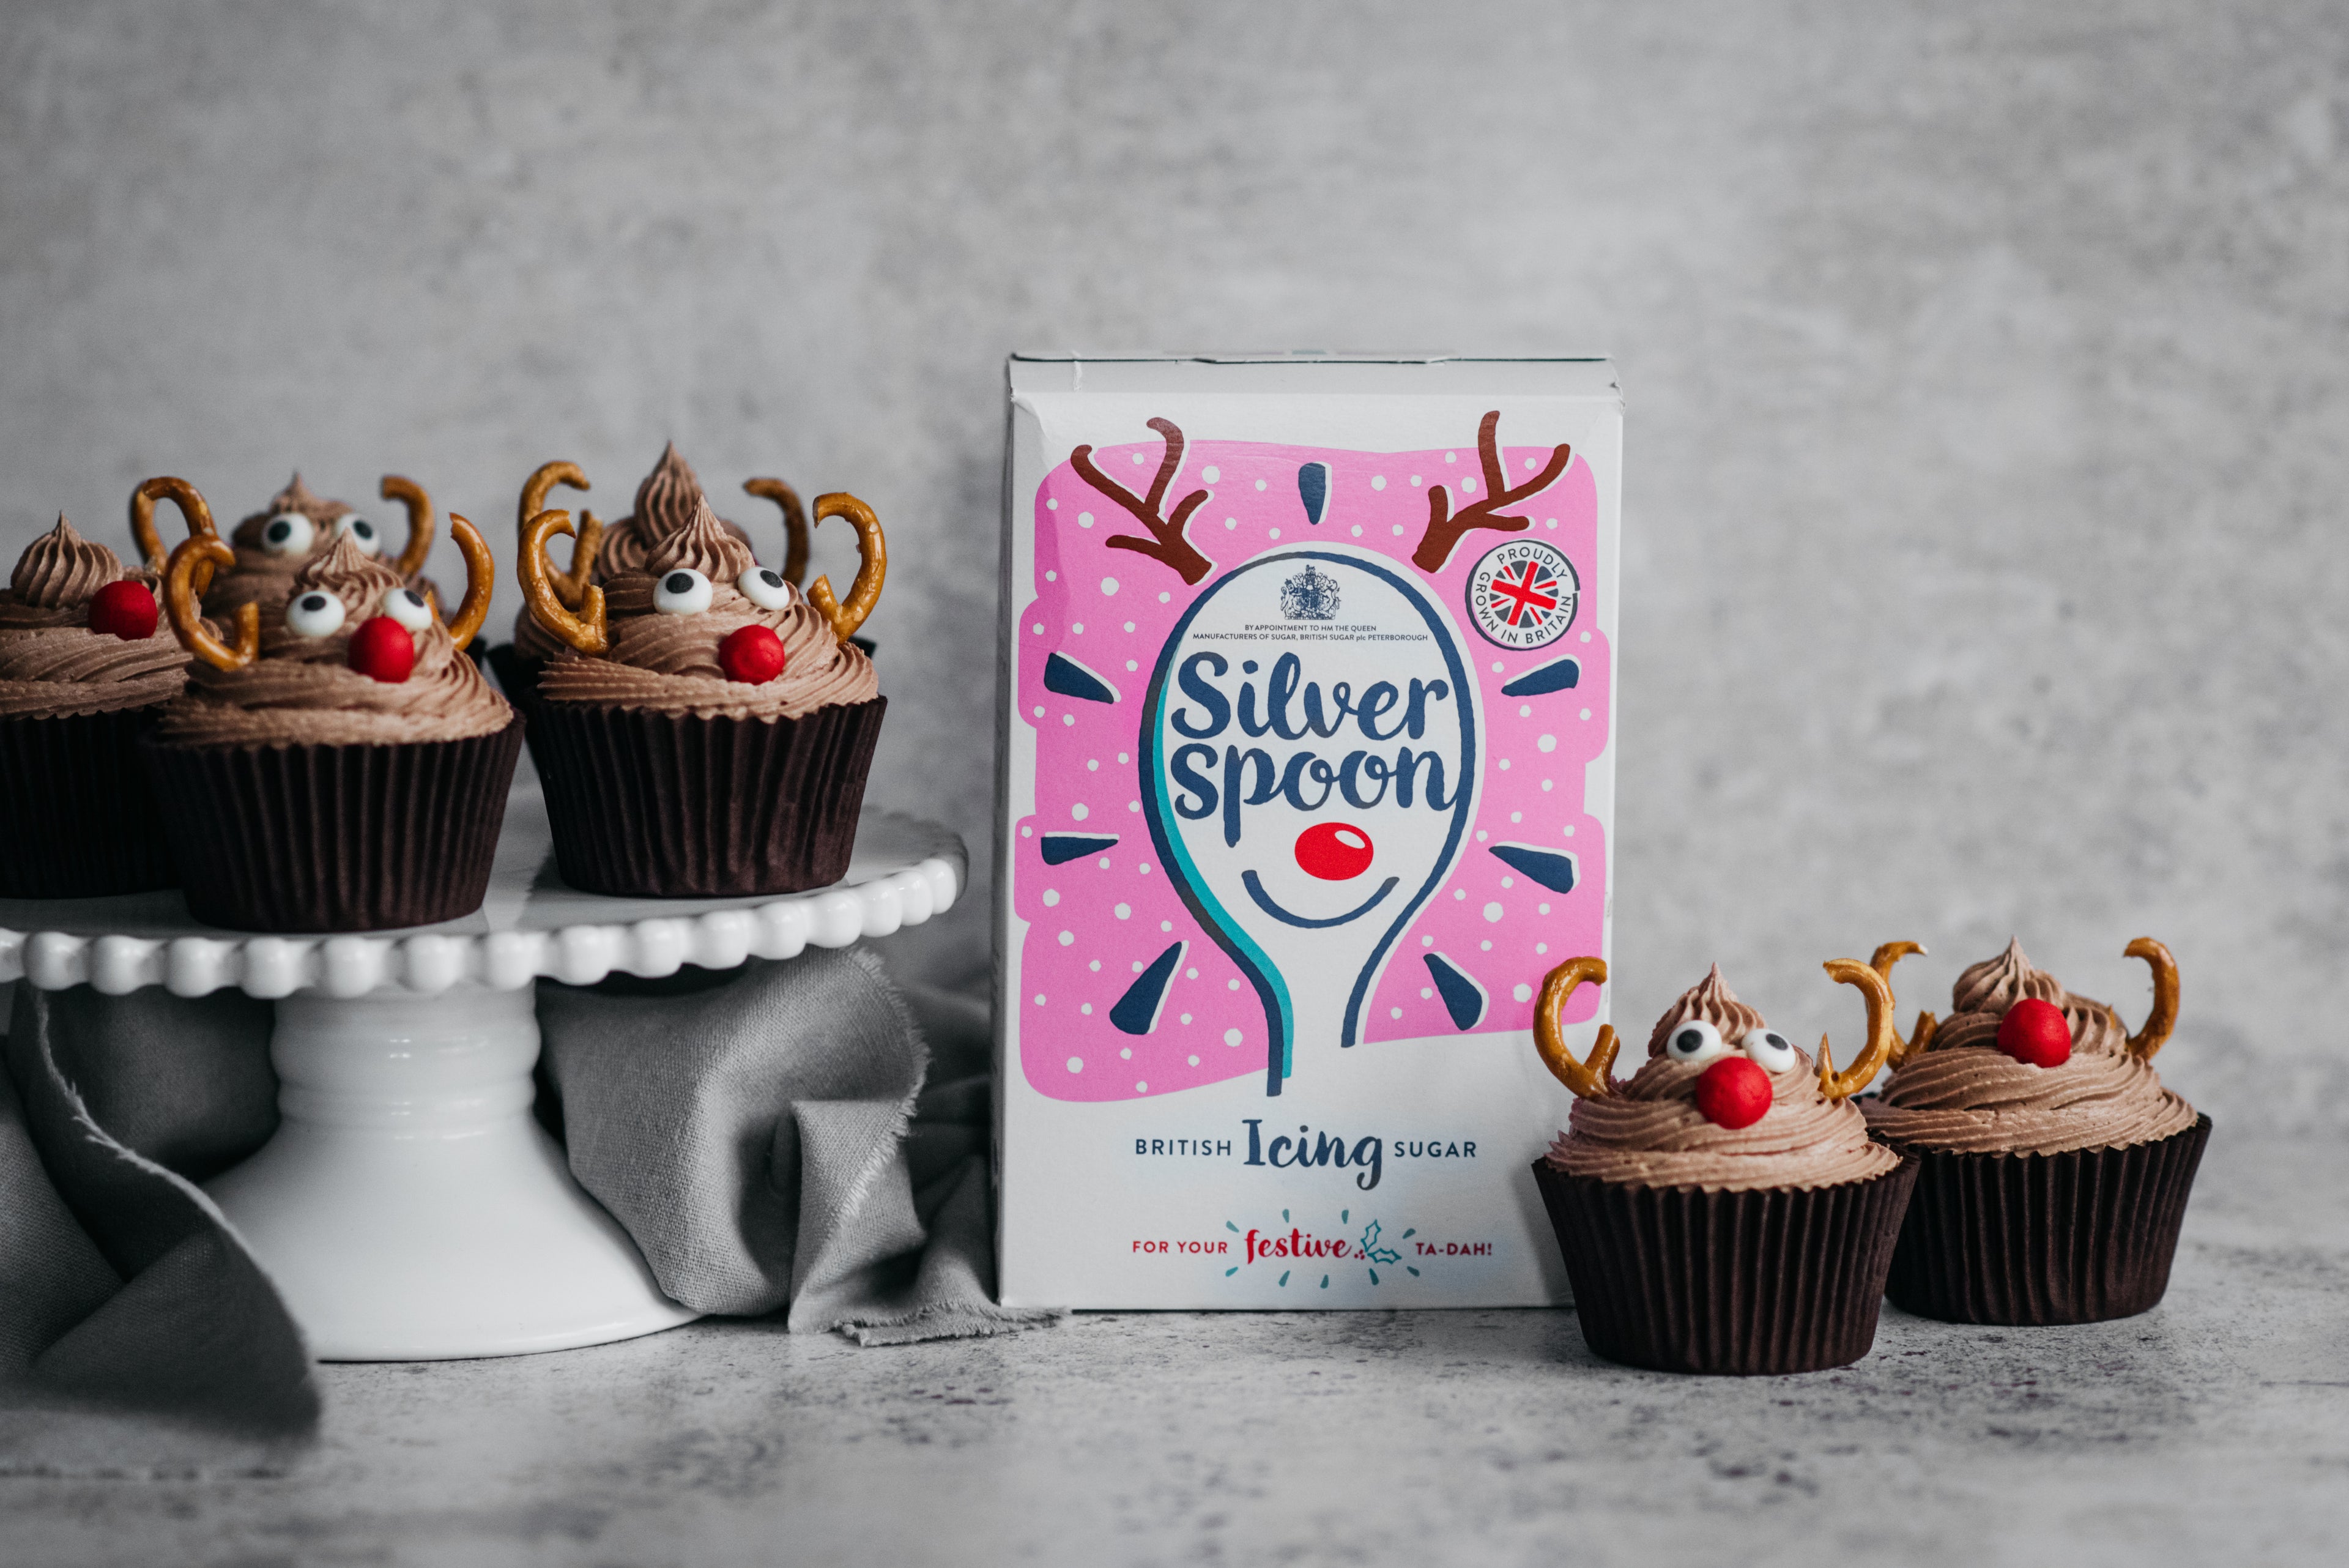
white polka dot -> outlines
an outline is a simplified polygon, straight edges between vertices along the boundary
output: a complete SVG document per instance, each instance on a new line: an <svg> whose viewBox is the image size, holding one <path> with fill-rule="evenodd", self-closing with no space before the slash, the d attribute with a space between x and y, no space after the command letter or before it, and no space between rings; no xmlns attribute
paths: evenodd
<svg viewBox="0 0 2349 1568"><path fill-rule="evenodd" d="M1488 951L1492 950L1494 943L1488 940L1480 943L1480 950Z"/></svg>
<svg viewBox="0 0 2349 1568"><path fill-rule="evenodd" d="M1477 487L1475 479L1464 479L1460 482L1460 487L1464 493L1474 493Z"/></svg>
<svg viewBox="0 0 2349 1568"><path fill-rule="evenodd" d="M1097 759L1089 759L1086 765L1089 772L1099 770L1099 763Z"/></svg>
<svg viewBox="0 0 2349 1568"><path fill-rule="evenodd" d="M1496 674L1504 672L1504 663L1497 660L1491 665L1492 671Z"/></svg>
<svg viewBox="0 0 2349 1568"><path fill-rule="evenodd" d="M1547 917L1550 912L1550 905L1545 902L1537 905L1537 913Z"/></svg>
<svg viewBox="0 0 2349 1568"><path fill-rule="evenodd" d="M1504 908L1497 900L1485 903L1482 911L1484 919L1489 923L1497 923L1504 916Z"/></svg>
<svg viewBox="0 0 2349 1568"><path fill-rule="evenodd" d="M1497 765L1500 771L1507 771L1513 766L1510 759L1504 758L1499 760Z"/></svg>
<svg viewBox="0 0 2349 1568"><path fill-rule="evenodd" d="M1514 1001L1522 1003L1531 1000L1533 993L1531 986L1526 983L1519 983L1514 989L1512 994Z"/></svg>
<svg viewBox="0 0 2349 1568"><path fill-rule="evenodd" d="M1023 837L1033 837L1033 826L1023 826L1021 832Z"/></svg>
<svg viewBox="0 0 2349 1568"><path fill-rule="evenodd" d="M1047 1004L1047 997L1042 993L1038 993L1034 998L1034 1005L1040 1007Z"/></svg>
<svg viewBox="0 0 2349 1568"><path fill-rule="evenodd" d="M1360 524L1351 526L1350 533L1351 536L1358 538L1363 535L1364 529Z"/></svg>
<svg viewBox="0 0 2349 1568"><path fill-rule="evenodd" d="M1080 527L1088 528L1093 525L1094 520L1093 514L1089 512L1082 512L1079 514L1078 521Z"/></svg>
<svg viewBox="0 0 2349 1568"><path fill-rule="evenodd" d="M1505 876L1501 878L1500 885L1505 891L1514 888L1514 877Z"/></svg>
<svg viewBox="0 0 2349 1568"><path fill-rule="evenodd" d="M1033 709L1033 716L1040 719L1045 715L1046 710L1041 706L1038 706Z"/></svg>
<svg viewBox="0 0 2349 1568"><path fill-rule="evenodd" d="M1392 534L1399 537L1403 535L1406 530L1403 524L1394 524L1392 530Z"/></svg>
<svg viewBox="0 0 2349 1568"><path fill-rule="evenodd" d="M1073 945L1075 940L1073 932L1070 930L1063 930L1059 935L1058 939L1060 945L1066 946Z"/></svg>
<svg viewBox="0 0 2349 1568"><path fill-rule="evenodd" d="M1579 718L1584 721L1588 721L1592 715L1592 711L1589 708L1585 708L1580 711Z"/></svg>
<svg viewBox="0 0 2349 1568"><path fill-rule="evenodd" d="M1546 779L1541 782L1541 787L1544 792L1549 792L1553 787L1553 781Z"/></svg>
<svg viewBox="0 0 2349 1568"><path fill-rule="evenodd" d="M1454 452L1447 452L1444 455L1445 463L1457 463L1457 454Z"/></svg>
<svg viewBox="0 0 2349 1568"><path fill-rule="evenodd" d="M1095 960L1089 964L1089 968L1091 971L1097 972L1101 970L1102 966L1101 961Z"/></svg>
<svg viewBox="0 0 2349 1568"><path fill-rule="evenodd" d="M1067 1070L1072 1074L1078 1074L1082 1071L1084 1064L1081 1057L1071 1056L1067 1060Z"/></svg>
<svg viewBox="0 0 2349 1568"><path fill-rule="evenodd" d="M1128 659L1124 667L1128 672L1133 672L1138 670L1138 664L1135 660Z"/></svg>
<svg viewBox="0 0 2349 1568"><path fill-rule="evenodd" d="M1420 997L1422 1001L1432 1000L1434 993L1432 988L1423 987L1420 991Z"/></svg>
<svg viewBox="0 0 2349 1568"><path fill-rule="evenodd" d="M1117 756L1117 760L1120 764L1127 764L1130 761L1130 757L1128 753L1121 753Z"/></svg>
<svg viewBox="0 0 2349 1568"><path fill-rule="evenodd" d="M1522 811L1511 812L1510 820L1513 824L1522 824L1523 815Z"/></svg>
<svg viewBox="0 0 2349 1568"><path fill-rule="evenodd" d="M1545 733L1538 737L1537 742L1537 750L1545 753L1552 752L1556 749L1557 740L1554 734ZM1587 709L1584 717L1588 716Z"/></svg>
<svg viewBox="0 0 2349 1568"><path fill-rule="evenodd" d="M1085 821L1090 815L1089 806L1081 803L1071 806L1071 817L1075 820L1081 822Z"/></svg>
<svg viewBox="0 0 2349 1568"><path fill-rule="evenodd" d="M1106 856L1102 856L1097 862L1098 868L1105 870L1111 868L1111 859Z"/></svg>
<svg viewBox="0 0 2349 1568"><path fill-rule="evenodd" d="M1057 889L1047 889L1042 896L1042 903L1047 907L1056 907L1061 900L1061 896Z"/></svg>
<svg viewBox="0 0 2349 1568"><path fill-rule="evenodd" d="M1416 487L1420 486L1423 482L1422 476L1418 474L1412 474L1409 479L1410 485Z"/></svg>
<svg viewBox="0 0 2349 1568"><path fill-rule="evenodd" d="M1454 888L1453 895L1456 900L1465 900L1467 891L1464 888Z"/></svg>
<svg viewBox="0 0 2349 1568"><path fill-rule="evenodd" d="M1180 1023L1187 1025L1193 1022L1193 1015L1187 1012L1180 1014Z"/></svg>
<svg viewBox="0 0 2349 1568"><path fill-rule="evenodd" d="M1267 489L1267 481L1258 478L1255 483L1254 486L1257 491L1261 492Z"/></svg>
<svg viewBox="0 0 2349 1568"><path fill-rule="evenodd" d="M1242 1032L1237 1028L1229 1028L1225 1032L1224 1042L1228 1046L1237 1046L1242 1043L1243 1037Z"/></svg>
<svg viewBox="0 0 2349 1568"><path fill-rule="evenodd" d="M1047 511L1057 511L1060 504L1057 498L1049 498L1044 502Z"/></svg>
<svg viewBox="0 0 2349 1568"><path fill-rule="evenodd" d="M1041 635L1044 631L1044 627L1041 622L1031 624L1031 632L1037 635Z"/></svg>
<svg viewBox="0 0 2349 1568"><path fill-rule="evenodd" d="M1525 468L1528 471L1534 471L1538 467L1537 460L1534 457L1528 456L1524 462ZM1521 996L1518 1000L1524 1000Z"/></svg>
<svg viewBox="0 0 2349 1568"><path fill-rule="evenodd" d="M1057 570L1048 570L1044 575L1045 580L1049 583L1057 582Z"/></svg>
<svg viewBox="0 0 2349 1568"><path fill-rule="evenodd" d="M1194 1054L1187 1057L1188 1065L1195 1067L1200 1065L1200 1059L1197 1055Z"/></svg>
<svg viewBox="0 0 2349 1568"><path fill-rule="evenodd" d="M1171 592L1162 591L1158 596L1158 602L1164 604L1171 602Z"/></svg>
<svg viewBox="0 0 2349 1568"><path fill-rule="evenodd" d="M1142 971L1144 966L1142 961L1136 960L1132 962L1131 968L1133 972L1138 973Z"/></svg>
<svg viewBox="0 0 2349 1568"><path fill-rule="evenodd" d="M1241 987L1241 982L1237 978L1227 981L1227 989L1233 992L1238 992Z"/></svg>
<svg viewBox="0 0 2349 1568"><path fill-rule="evenodd" d="M1141 809L1141 803L1137 800L1129 802L1128 809L1130 813L1139 813Z"/></svg>
<svg viewBox="0 0 2349 1568"><path fill-rule="evenodd" d="M1214 483L1218 482L1220 478L1220 469L1215 465L1208 465L1202 470L1202 479L1208 483Z"/></svg>
<svg viewBox="0 0 2349 1568"><path fill-rule="evenodd" d="M1422 938L1423 946L1428 947L1432 947L1434 938L1431 935L1426 935Z"/></svg>
<svg viewBox="0 0 2349 1568"><path fill-rule="evenodd" d="M1131 1047L1122 1048L1119 1054L1121 1060L1131 1060L1133 1053Z"/></svg>
<svg viewBox="0 0 2349 1568"><path fill-rule="evenodd" d="M1150 862L1138 863L1137 869L1141 875L1146 876L1152 874L1154 868Z"/></svg>
<svg viewBox="0 0 2349 1568"><path fill-rule="evenodd" d="M1403 1010L1399 1007L1391 1007L1390 1013L1391 1019L1399 1020L1403 1016Z"/></svg>
<svg viewBox="0 0 2349 1568"><path fill-rule="evenodd" d="M1374 475L1371 481L1371 486L1375 491L1383 491L1386 485L1386 481L1383 475Z"/></svg>
<svg viewBox="0 0 2349 1568"><path fill-rule="evenodd" d="M1552 530L1556 529L1557 525L1557 521L1554 518L1546 520L1546 527Z"/></svg>
<svg viewBox="0 0 2349 1568"><path fill-rule="evenodd" d="M1117 580L1112 577L1105 577L1102 580L1101 590L1105 596L1112 596L1118 591L1119 586Z"/></svg>
<svg viewBox="0 0 2349 1568"><path fill-rule="evenodd" d="M1130 905L1121 902L1114 907L1113 913L1117 919L1122 920L1130 919L1133 911Z"/></svg>
<svg viewBox="0 0 2349 1568"><path fill-rule="evenodd" d="M1576 835L1576 827L1572 825L1566 825L1563 829L1563 835L1570 838Z"/></svg>
<svg viewBox="0 0 2349 1568"><path fill-rule="evenodd" d="M1092 1015L1093 1009L1092 1003L1088 1002L1081 1005L1080 1010L1081 1014L1087 1016Z"/></svg>
<svg viewBox="0 0 2349 1568"><path fill-rule="evenodd" d="M1236 530L1237 526L1237 519L1228 515L1223 522L1227 530Z"/></svg>
<svg viewBox="0 0 2349 1568"><path fill-rule="evenodd" d="M1592 633L1587 630L1579 634L1579 640L1586 644L1591 641L1592 638Z"/></svg>
<svg viewBox="0 0 2349 1568"><path fill-rule="evenodd" d="M1481 843L1485 842L1488 839L1489 836L1488 832L1485 830L1479 830L1476 834L1476 840Z"/></svg>
<svg viewBox="0 0 2349 1568"><path fill-rule="evenodd" d="M1133 454L1132 461L1138 466L1143 464L1147 460L1147 455L1141 452L1137 452Z"/></svg>
<svg viewBox="0 0 2349 1568"><path fill-rule="evenodd" d="M1069 726L1072 727L1075 722L1073 713L1063 714L1063 721L1064 726Z"/></svg>
<svg viewBox="0 0 2349 1568"><path fill-rule="evenodd" d="M1170 933L1173 929L1172 920L1162 920L1159 928L1162 933Z"/></svg>
<svg viewBox="0 0 2349 1568"><path fill-rule="evenodd" d="M1185 979L1195 981L1198 979L1198 971L1195 966L1185 970Z"/></svg>
<svg viewBox="0 0 2349 1568"><path fill-rule="evenodd" d="M1533 711L1529 704L1522 704L1519 708L1517 716L1522 719L1530 717Z"/></svg>
<svg viewBox="0 0 2349 1568"><path fill-rule="evenodd" d="M1084 630L1083 623L1073 623L1071 627L1071 632L1075 635L1081 635Z"/></svg>
<svg viewBox="0 0 2349 1568"><path fill-rule="evenodd" d="M1268 530L1268 537L1272 539L1278 539L1280 535L1280 529L1277 527L1272 527Z"/></svg>
<svg viewBox="0 0 2349 1568"><path fill-rule="evenodd" d="M1123 630L1128 633L1133 632L1136 628L1136 623L1131 620L1123 622Z"/></svg>
<svg viewBox="0 0 2349 1568"><path fill-rule="evenodd" d="M1148 1088L1146 1082L1141 1081L1137 1081L1135 1085L1135 1093L1146 1093Z"/></svg>
<svg viewBox="0 0 2349 1568"><path fill-rule="evenodd" d="M1547 954L1547 942L1537 942L1535 950L1537 956Z"/></svg>

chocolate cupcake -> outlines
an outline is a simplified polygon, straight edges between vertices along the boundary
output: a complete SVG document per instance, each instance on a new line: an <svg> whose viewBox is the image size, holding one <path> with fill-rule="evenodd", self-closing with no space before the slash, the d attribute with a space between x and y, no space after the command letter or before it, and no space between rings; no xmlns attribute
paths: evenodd
<svg viewBox="0 0 2349 1568"><path fill-rule="evenodd" d="M608 528L589 510L581 513L569 567L558 574L550 568L548 581L565 609L579 610L586 587L605 585L616 573L645 570L652 547L685 526L707 503L698 478L670 443L636 491L632 514ZM537 680L546 663L568 646L524 607L517 616L513 642L490 649L488 659L502 687L529 719L536 720ZM803 584L809 548L809 525L797 492L779 478L752 478L742 486L748 493L773 500L781 508L787 546L781 576L796 589ZM592 487L577 464L556 461L543 465L525 482L517 506L518 535L526 535L531 522L545 510L545 499L558 484L584 492ZM720 518L719 525L750 550L750 536L739 525ZM543 774L547 764L533 731L530 741L533 761Z"/></svg>
<svg viewBox="0 0 2349 1568"><path fill-rule="evenodd" d="M534 618L563 645L539 674L535 734L561 873L574 887L634 897L780 894L825 885L844 875L885 705L868 657L847 640L878 599L886 568L884 534L869 507L845 493L819 497L814 516L848 515L857 527L863 563L844 604L821 577L802 595L780 572L760 566L740 534L719 520L697 490L686 522L651 542L640 565L613 566L605 586L582 585L576 614L563 602L545 550L551 537L573 531L566 513L544 510L533 518L519 563L526 601Z"/></svg>
<svg viewBox="0 0 2349 1568"><path fill-rule="evenodd" d="M172 552L164 586L165 607L180 639L196 658L185 693L161 709L144 752L191 913L215 926L284 932L367 930L444 921L477 909L484 894L521 740L521 721L462 651L487 614L494 567L480 535L460 516L450 521L468 566L468 590L453 623L348 533L292 574L283 606L270 612L244 598L222 628L197 615L193 579L201 565L233 567L235 553L220 539L198 534Z"/></svg>
<svg viewBox="0 0 2349 1568"><path fill-rule="evenodd" d="M0 896L17 898L92 897L150 890L172 885L171 865L139 755L138 740L152 727L158 708L179 694L186 680L187 654L160 618L153 576L126 570L111 550L78 534L61 514L56 526L24 551L0 599L0 835L11 847L0 859Z"/></svg>
<svg viewBox="0 0 2349 1568"><path fill-rule="evenodd" d="M2032 964L2015 940L2000 956L1965 969L1953 989L1951 1016L1939 1023L1921 1013L1911 1041L1897 1045L1881 1095L1861 1103L1872 1130L1921 1162L1918 1188L1894 1259L1887 1293L1902 1309L1947 1321L2023 1325L2083 1323L2129 1316L2156 1305L2166 1290L2188 1198L2212 1123L2161 1083L2150 1062L2174 1026L2178 992L2177 966L2163 944L2146 937L2126 950L2152 966L2157 999L2145 1028L2131 1037L2108 1005L2074 993ZM1885 974L1915 943L1891 943L1878 951L1875 966Z"/></svg>
<svg viewBox="0 0 2349 1568"><path fill-rule="evenodd" d="M381 499L399 502L407 514L407 538L398 554L387 556L392 539L385 528L346 503L315 494L298 473L266 506L239 522L229 538L234 560L215 574L207 559L195 576L204 613L216 619L230 618L244 604L255 604L265 616L273 615L293 593L297 574L349 537L363 556L386 561L406 587L437 600L437 589L419 575L436 533L433 504L422 487L401 476L386 474L380 483ZM167 561L153 517L153 502L185 488L184 482L165 478L146 481L134 491L129 505L132 535L150 571L160 577ZM214 533L208 509L199 516L182 503L192 535Z"/></svg>
<svg viewBox="0 0 2349 1568"><path fill-rule="evenodd" d="M1869 966L1841 959L1826 965L1830 976L1864 992L1870 1040L1847 1072L1835 1072L1824 1036L1818 1066L1727 989L1717 968L1665 1012L1651 1033L1648 1061L1625 1083L1610 1077L1617 1043L1611 1025L1601 1025L1587 1063L1577 1061L1562 1042L1565 1002L1579 983L1606 981L1603 961L1581 957L1548 975L1536 1014L1536 1043L1547 1066L1578 1096L1568 1129L1533 1168L1563 1254L1586 1342L1598 1355L1630 1365L1684 1373L1752 1375L1811 1371L1857 1361L1871 1348L1887 1271L1916 1166L1872 1138L1850 1097L1871 1078L1893 1044L1890 991Z"/></svg>

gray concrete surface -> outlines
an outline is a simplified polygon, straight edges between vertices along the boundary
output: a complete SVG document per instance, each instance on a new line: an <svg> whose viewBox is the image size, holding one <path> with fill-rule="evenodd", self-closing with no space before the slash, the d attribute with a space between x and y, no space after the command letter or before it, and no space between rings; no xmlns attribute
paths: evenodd
<svg viewBox="0 0 2349 1568"><path fill-rule="evenodd" d="M1847 1371L1764 1380L1683 1380L1595 1362L1568 1312L1081 1316L1067 1326L1006 1338L874 1351L744 1324L697 1325L628 1345L508 1361L326 1368L327 1430L320 1450L283 1478L149 1481L0 1479L0 1562L23 1565L129 1563L489 1564L1460 1563L1523 1564L1681 1563L2159 1565L2337 1563L2349 1533L2349 1158L2336 1139L2230 1137L2222 1126L2206 1161L2168 1299L2150 1314L2116 1324L2038 1332L1942 1326L1886 1310L1873 1355Z"/></svg>
<svg viewBox="0 0 2349 1568"><path fill-rule="evenodd" d="M2075 988L2135 1003L2144 987L2118 950L2142 930L2165 936L2186 964L2189 1035L2163 1064L2215 1107L2349 1127L2349 1061L2320 1030L2349 936L2349 724L2342 724L2349 289L2349 18L2327 0L1817 6L1786 4L14 4L0 32L0 553L63 510L116 537L128 488L149 472L182 472L239 514L300 468L333 493L363 497L387 468L424 479L446 505L502 524L529 468L557 453L585 462L611 507L673 435L715 484L762 471L863 492L891 523L896 567L877 621L891 711L874 794L936 815L984 845L1002 355L1016 345L1411 347L1616 353L1630 395L1617 957L1629 1012L1659 1006L1715 960L1776 1019L1821 1024L1836 1004L1816 965L1899 934L1935 947L1904 991L1921 1001L2013 932ZM983 899L921 940L942 978L984 962Z"/></svg>

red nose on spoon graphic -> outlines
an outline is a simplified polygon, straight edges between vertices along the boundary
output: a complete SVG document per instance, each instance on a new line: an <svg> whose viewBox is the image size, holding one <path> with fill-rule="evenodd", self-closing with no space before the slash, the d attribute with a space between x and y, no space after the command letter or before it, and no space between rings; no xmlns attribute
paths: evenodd
<svg viewBox="0 0 2349 1568"><path fill-rule="evenodd" d="M1361 829L1344 823L1326 822L1310 826L1299 835L1293 851L1298 865L1309 875L1322 880L1341 881L1358 877L1371 867L1376 854L1370 838Z"/></svg>

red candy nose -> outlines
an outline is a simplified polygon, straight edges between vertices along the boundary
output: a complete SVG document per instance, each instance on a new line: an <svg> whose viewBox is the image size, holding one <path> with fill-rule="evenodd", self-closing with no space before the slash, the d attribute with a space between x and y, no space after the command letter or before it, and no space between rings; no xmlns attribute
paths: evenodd
<svg viewBox="0 0 2349 1568"><path fill-rule="evenodd" d="M352 636L347 655L351 669L378 681L395 684L408 680L415 662L414 639L407 628L388 616L378 615L362 622Z"/></svg>
<svg viewBox="0 0 2349 1568"><path fill-rule="evenodd" d="M1715 1125L1732 1131L1753 1125L1765 1115L1773 1102L1773 1087L1768 1073L1744 1054L1722 1057L1699 1076L1694 1093L1695 1105L1702 1115Z"/></svg>
<svg viewBox="0 0 2349 1568"><path fill-rule="evenodd" d="M153 593L139 582L124 578L101 587L89 602L88 623L93 632L110 634L127 640L142 640L154 634L160 615Z"/></svg>
<svg viewBox="0 0 2349 1568"><path fill-rule="evenodd" d="M1369 869L1376 855L1367 833L1348 824L1325 822L1307 827L1297 838L1293 852L1300 868L1319 879L1349 880Z"/></svg>
<svg viewBox="0 0 2349 1568"><path fill-rule="evenodd" d="M780 636L763 625L754 624L741 627L724 638L718 651L720 664L729 680L749 684L761 684L777 678L784 670L787 654Z"/></svg>
<svg viewBox="0 0 2349 1568"><path fill-rule="evenodd" d="M2002 1018L1996 1037L1999 1047L2020 1063L2045 1068L2060 1066L2067 1061L2072 1049L2069 1025L2059 1007L2038 998L2027 998L2013 1004Z"/></svg>

